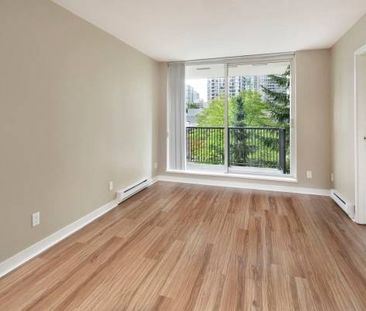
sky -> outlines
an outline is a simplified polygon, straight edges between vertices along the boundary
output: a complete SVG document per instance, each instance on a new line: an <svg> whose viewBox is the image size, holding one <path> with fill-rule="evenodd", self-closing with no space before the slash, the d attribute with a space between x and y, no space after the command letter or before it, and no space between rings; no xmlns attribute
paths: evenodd
<svg viewBox="0 0 366 311"><path fill-rule="evenodd" d="M205 102L207 102L207 79L186 79L186 84L192 86L199 94L201 99Z"/></svg>

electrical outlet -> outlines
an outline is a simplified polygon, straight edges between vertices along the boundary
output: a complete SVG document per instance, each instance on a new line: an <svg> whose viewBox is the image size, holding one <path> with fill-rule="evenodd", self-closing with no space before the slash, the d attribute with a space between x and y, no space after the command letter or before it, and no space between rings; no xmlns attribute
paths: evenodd
<svg viewBox="0 0 366 311"><path fill-rule="evenodd" d="M113 181L110 181L109 184L109 191L113 191L114 188Z"/></svg>
<svg viewBox="0 0 366 311"><path fill-rule="evenodd" d="M38 226L40 223L40 212L36 212L32 214L32 227Z"/></svg>
<svg viewBox="0 0 366 311"><path fill-rule="evenodd" d="M333 181L334 183L334 173L331 173L330 178L332 183Z"/></svg>
<svg viewBox="0 0 366 311"><path fill-rule="evenodd" d="M158 163L156 161L154 164L154 169L157 169L158 167Z"/></svg>
<svg viewBox="0 0 366 311"><path fill-rule="evenodd" d="M306 176L308 179L312 179L312 171L308 170L307 172L306 170Z"/></svg>

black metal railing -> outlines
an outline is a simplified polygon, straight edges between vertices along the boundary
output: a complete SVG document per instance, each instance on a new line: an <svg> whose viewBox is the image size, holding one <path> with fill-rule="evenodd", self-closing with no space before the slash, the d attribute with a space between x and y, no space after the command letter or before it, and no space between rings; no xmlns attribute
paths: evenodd
<svg viewBox="0 0 366 311"><path fill-rule="evenodd" d="M229 127L227 132L228 154L228 166L234 166L268 168L275 168L287 173L286 156L286 131L282 128L260 127ZM224 139L225 131L224 127L186 127L186 132L187 146L186 144L187 161L194 163L224 165Z"/></svg>

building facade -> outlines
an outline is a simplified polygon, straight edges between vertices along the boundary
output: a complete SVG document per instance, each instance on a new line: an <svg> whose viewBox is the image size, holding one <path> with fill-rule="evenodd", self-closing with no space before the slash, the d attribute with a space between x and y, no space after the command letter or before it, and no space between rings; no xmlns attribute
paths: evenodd
<svg viewBox="0 0 366 311"><path fill-rule="evenodd" d="M264 93L262 87L268 88L269 90L276 91L283 91L283 89L276 84L272 82L268 75L264 75L260 76L237 76L229 77L228 82L228 93L229 97L233 97L239 95L241 91L248 90L256 91L263 95L264 97ZM225 92L225 78L215 78L207 80L207 94L208 102L210 102L216 98L224 96Z"/></svg>

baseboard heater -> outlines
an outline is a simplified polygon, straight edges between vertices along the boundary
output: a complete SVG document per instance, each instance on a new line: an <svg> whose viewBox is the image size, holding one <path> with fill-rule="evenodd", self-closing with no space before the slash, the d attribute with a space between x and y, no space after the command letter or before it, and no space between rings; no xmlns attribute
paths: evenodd
<svg viewBox="0 0 366 311"><path fill-rule="evenodd" d="M132 185L118 191L117 192L117 201L120 203L127 199L133 195L141 191L151 185L152 181L150 178L146 178Z"/></svg>
<svg viewBox="0 0 366 311"><path fill-rule="evenodd" d="M344 198L340 193L333 189L331 191L331 197L344 212L352 219L354 219L355 209L355 205Z"/></svg>

